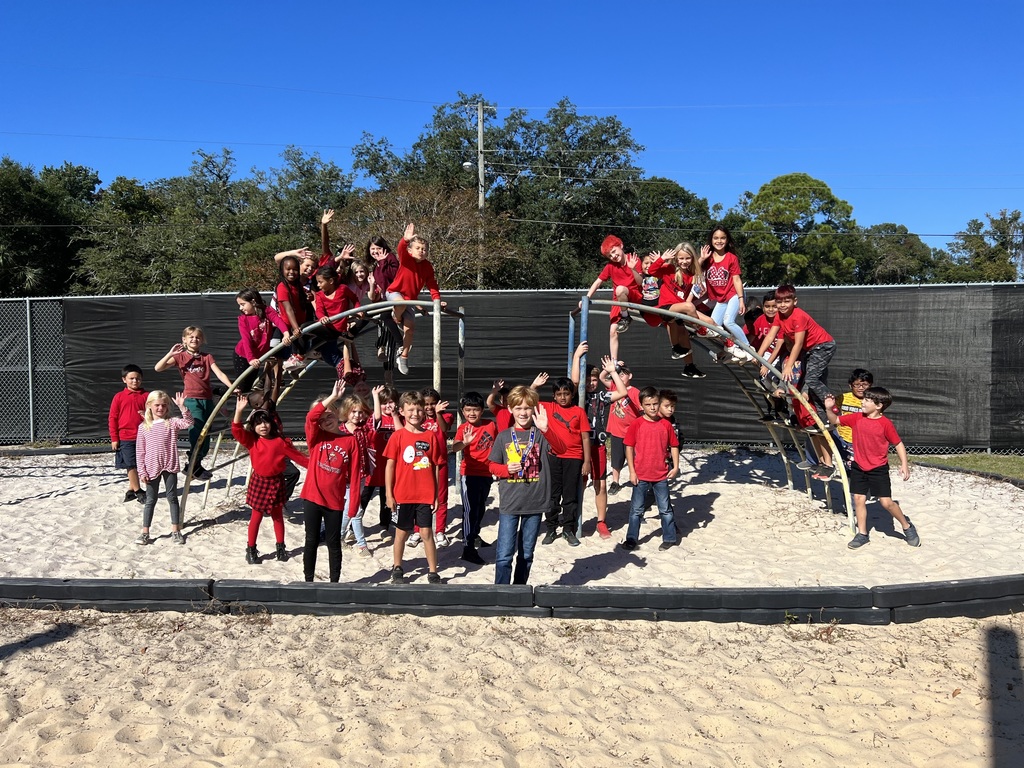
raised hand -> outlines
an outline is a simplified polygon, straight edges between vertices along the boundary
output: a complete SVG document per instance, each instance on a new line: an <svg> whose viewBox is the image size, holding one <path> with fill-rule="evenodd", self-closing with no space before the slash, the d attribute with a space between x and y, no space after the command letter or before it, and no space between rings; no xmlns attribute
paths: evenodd
<svg viewBox="0 0 1024 768"><path fill-rule="evenodd" d="M536 389L542 386L547 382L549 378L549 374L546 372L540 372L535 378L531 384L531 388Z"/></svg>
<svg viewBox="0 0 1024 768"><path fill-rule="evenodd" d="M183 392L176 392L173 400L175 404L176 404L180 411L184 412L185 408L185 402L186 398Z"/></svg>
<svg viewBox="0 0 1024 768"><path fill-rule="evenodd" d="M476 434L475 430L472 426L467 424L464 430L463 435L462 441L464 445L468 446L473 440Z"/></svg>
<svg viewBox="0 0 1024 768"><path fill-rule="evenodd" d="M548 428L548 416L545 408L543 404L538 403L538 404L533 411L532 417L534 425L542 432L546 432Z"/></svg>
<svg viewBox="0 0 1024 768"><path fill-rule="evenodd" d="M335 211L332 209L324 209L321 219L321 225L327 225L333 218Z"/></svg>
<svg viewBox="0 0 1024 768"><path fill-rule="evenodd" d="M627 255L625 261L628 268L635 271L640 260L636 255L631 253Z"/></svg>
<svg viewBox="0 0 1024 768"><path fill-rule="evenodd" d="M415 236L415 226L413 222L409 222L406 226L404 231L403 238L407 241Z"/></svg>
<svg viewBox="0 0 1024 768"><path fill-rule="evenodd" d="M711 247L705 244L701 248L700 254L700 258L701 262L703 262L710 258L712 253Z"/></svg>
<svg viewBox="0 0 1024 768"><path fill-rule="evenodd" d="M339 255L341 259L351 260L355 258L353 256L355 249L354 244L348 243L341 250Z"/></svg>

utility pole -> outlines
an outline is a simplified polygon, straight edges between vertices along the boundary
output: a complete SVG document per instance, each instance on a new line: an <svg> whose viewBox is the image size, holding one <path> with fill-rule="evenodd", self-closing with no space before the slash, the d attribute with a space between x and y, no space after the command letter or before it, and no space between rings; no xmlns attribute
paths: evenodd
<svg viewBox="0 0 1024 768"><path fill-rule="evenodd" d="M478 260L476 286L478 290L483 288L484 238L485 175L484 164L484 101L477 101L478 139L478 214L479 218L478 225Z"/></svg>

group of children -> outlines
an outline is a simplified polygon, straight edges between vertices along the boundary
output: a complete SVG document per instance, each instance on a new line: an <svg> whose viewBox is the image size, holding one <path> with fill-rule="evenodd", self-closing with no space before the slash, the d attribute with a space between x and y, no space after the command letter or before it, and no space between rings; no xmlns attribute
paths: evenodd
<svg viewBox="0 0 1024 768"><path fill-rule="evenodd" d="M315 268L308 250L277 254L282 279L275 292L278 308L266 306L258 290L246 289L237 294L240 340L234 351L235 377L244 377L232 424L233 435L250 453L253 470L245 498L252 510L246 549L247 562L258 564L257 535L263 516L273 519L277 560L285 560L283 509L299 477L295 464L307 467L302 492L305 522L304 577L312 581L321 535L327 546L331 581L341 578L341 538L347 530L361 554L369 554L362 523L363 512L375 493L380 499L380 519L386 533L394 523L392 582L402 582L405 546L423 543L430 583L438 582L436 547L447 545L448 439L454 420L436 391L398 393L387 387L370 388L350 351L351 335L365 318L338 323L331 317L379 297L377 270L394 270L384 294L389 300L413 301L424 286L440 298L425 243L408 224L395 259L386 242L374 239L367 248L378 267L349 267L354 285L341 284L333 261L351 259L351 245L332 257L326 228L334 212L326 210L321 221L325 253ZM463 422L453 434L453 450L462 454L458 480L463 509L463 561L482 565L480 531L493 481L501 486L495 583L526 583L543 523L543 546L561 539L577 547L582 490L588 479L594 486L598 536L611 537L606 518L609 493L619 493L622 468L627 467L632 493L624 550L636 549L645 506L652 495L662 521L662 550L679 542L668 489L679 470L679 436L674 419L676 396L671 390L635 389L629 367L617 359L619 335L632 323L629 309L613 307L610 337L613 354L586 371L585 406L574 405L586 342L577 348L570 377L552 382L552 401L541 404L538 391L549 378L543 373L530 385L509 389L499 380L487 398L469 392L460 403ZM866 498L872 493L903 527L908 544L920 545L918 533L890 496L887 449L895 445L904 479L910 475L906 452L891 422L882 415L892 399L865 371L854 372L841 415L827 386L828 364L835 351L835 340L797 305L795 288L785 284L763 298L760 316L737 323L747 308L732 239L725 227L714 228L698 256L689 243L639 260L613 235L605 239L601 250L609 262L587 294L612 279L615 299L659 308L719 324L746 346L752 337L759 356L771 363L782 359L781 378L762 364L760 381L776 400L774 419L783 412L787 383L799 388L830 422L844 431L840 443L853 450L849 467L859 530L850 547L867 544ZM168 393L142 389L142 370L131 364L121 371L125 388L112 401L109 421L116 466L128 472L129 488L124 500L144 503L143 526L137 544L146 544L161 482L170 504L172 541L184 544L177 498L177 430L189 429L188 459L198 480L211 478L202 463L209 441L198 439L215 406L210 376L233 385L203 346L203 329L190 325L154 370L178 369L184 389L173 398L181 414L173 418ZM273 403L280 380L275 365L260 362L278 339L284 355L315 349L304 327L313 310L328 337L320 343L320 355L339 370L333 391L313 404L304 424L308 456L297 450L285 436ZM704 377L694 363L686 321L640 312L648 324L667 326L673 359L686 359L683 376ZM413 332L413 307L396 306L389 320L402 329L394 360L404 374ZM835 470L826 439L814 434L815 476L827 481ZM739 362L751 356L727 338L723 348ZM385 353L390 331L377 337Z"/></svg>

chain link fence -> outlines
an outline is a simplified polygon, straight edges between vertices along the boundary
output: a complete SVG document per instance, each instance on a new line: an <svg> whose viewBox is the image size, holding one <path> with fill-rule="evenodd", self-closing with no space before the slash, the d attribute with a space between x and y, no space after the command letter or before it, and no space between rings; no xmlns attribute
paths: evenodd
<svg viewBox="0 0 1024 768"><path fill-rule="evenodd" d="M68 433L64 354L64 318L61 298L0 300L0 411L0 443L15 443L62 442Z"/></svg>

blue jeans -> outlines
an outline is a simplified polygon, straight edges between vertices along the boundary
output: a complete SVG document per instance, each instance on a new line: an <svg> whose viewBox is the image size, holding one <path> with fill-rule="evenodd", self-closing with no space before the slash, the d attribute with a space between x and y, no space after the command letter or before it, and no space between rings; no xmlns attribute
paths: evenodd
<svg viewBox="0 0 1024 768"><path fill-rule="evenodd" d="M737 323L737 317L739 313L739 297L735 295L726 302L717 302L712 310L711 316L714 323L721 326L730 332L738 340L744 343L748 343L748 339L744 333L741 325Z"/></svg>
<svg viewBox="0 0 1024 768"><path fill-rule="evenodd" d="M542 520L542 513L527 515L499 514L498 537L496 544L495 584L527 584ZM514 577L512 563L514 553L517 555Z"/></svg>
<svg viewBox="0 0 1024 768"><path fill-rule="evenodd" d="M663 542L674 543L677 539L674 516L669 500L668 480L664 480L655 482L639 480L632 490L630 514L626 539L633 542L637 541L639 537L640 525L644 509L644 503L648 488L652 489L661 519Z"/></svg>

